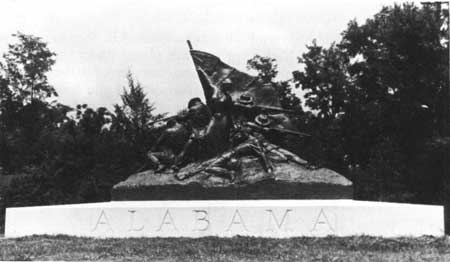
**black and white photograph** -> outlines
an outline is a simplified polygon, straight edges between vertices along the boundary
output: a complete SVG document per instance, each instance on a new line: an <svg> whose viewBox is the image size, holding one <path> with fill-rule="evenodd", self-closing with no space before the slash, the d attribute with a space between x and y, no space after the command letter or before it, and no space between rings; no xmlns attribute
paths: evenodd
<svg viewBox="0 0 450 262"><path fill-rule="evenodd" d="M0 261L235 261L450 261L450 142L449 1L342 0L334 1L288 0L284 1L262 0L221 1L217 0L91 0L3 0L0 8Z"/></svg>

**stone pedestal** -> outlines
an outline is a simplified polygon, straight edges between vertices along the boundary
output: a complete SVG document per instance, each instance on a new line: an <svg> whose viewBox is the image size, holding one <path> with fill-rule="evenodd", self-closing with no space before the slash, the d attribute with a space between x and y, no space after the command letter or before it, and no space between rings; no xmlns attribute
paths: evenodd
<svg viewBox="0 0 450 262"><path fill-rule="evenodd" d="M365 235L389 237L431 235L436 236L444 235L443 206L420 205L346 200L237 200L221 201L124 201L101 203L34 207L10 208L6 210L5 237L17 237L36 234L62 234L91 237L203 237L208 236L231 237L235 235L276 238L335 235L340 236Z"/></svg>

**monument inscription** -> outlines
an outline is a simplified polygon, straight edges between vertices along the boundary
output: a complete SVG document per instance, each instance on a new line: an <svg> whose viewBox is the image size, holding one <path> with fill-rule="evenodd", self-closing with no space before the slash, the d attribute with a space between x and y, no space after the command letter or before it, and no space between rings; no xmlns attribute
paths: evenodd
<svg viewBox="0 0 450 262"><path fill-rule="evenodd" d="M336 218L325 208L318 209L313 207L311 211L306 212L289 208L282 208L272 207L270 208L253 208L250 210L247 208L226 208L218 211L214 208L204 209L185 209L187 208L175 209L168 208L159 210L137 209L121 210L120 214L115 210L110 211L103 209L93 214L91 229L92 233L122 232L126 231L131 234L136 233L143 233L147 235L155 234L156 235L168 233L178 234L190 234L190 232L228 234L243 234L248 233L253 235L263 232L268 232L272 233L281 232L294 234L296 231L308 229L312 232L319 232L331 233L335 232L337 225L337 220L330 220L330 216ZM127 217L128 223L112 223L117 216L122 217ZM151 214L160 213L159 216Z"/></svg>
<svg viewBox="0 0 450 262"><path fill-rule="evenodd" d="M303 236L323 236L330 235L345 236L362 234L388 237L401 236L419 236L424 234L439 236L444 235L443 207L437 206L371 202L348 200L231 200L225 201L123 201L89 204L12 208L7 208L5 237L14 237L35 234L61 234L96 237L200 237L209 236L230 237L238 235L247 236L279 238Z"/></svg>

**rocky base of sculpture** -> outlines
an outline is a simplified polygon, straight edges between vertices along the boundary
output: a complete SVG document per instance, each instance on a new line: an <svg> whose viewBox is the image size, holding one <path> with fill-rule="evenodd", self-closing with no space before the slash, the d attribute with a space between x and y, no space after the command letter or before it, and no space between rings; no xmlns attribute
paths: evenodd
<svg viewBox="0 0 450 262"><path fill-rule="evenodd" d="M256 158L250 157L245 157L241 159L243 173L236 174L233 180L228 178L201 172L184 180L176 180L174 172L158 173L147 171L132 175L127 180L115 185L112 191L112 200L116 201L133 200L206 200L259 199L352 199L353 195L352 182L334 171L324 168L313 169L293 163L275 163L273 173L266 173ZM178 171L182 173L187 173L199 168L200 163L193 163Z"/></svg>

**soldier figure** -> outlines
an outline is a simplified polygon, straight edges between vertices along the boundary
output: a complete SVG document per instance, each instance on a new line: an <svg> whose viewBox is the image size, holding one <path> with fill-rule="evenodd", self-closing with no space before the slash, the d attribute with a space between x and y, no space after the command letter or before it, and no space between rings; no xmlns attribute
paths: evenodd
<svg viewBox="0 0 450 262"><path fill-rule="evenodd" d="M149 162L156 166L156 172L160 172L169 167L173 165L176 155L179 154L189 137L190 133L189 127L185 124L176 119L171 119L166 123L166 128L157 141L153 147L148 151L147 156Z"/></svg>
<svg viewBox="0 0 450 262"><path fill-rule="evenodd" d="M202 102L200 98L196 97L197 98L192 98L188 103L188 107L189 117L188 121L194 132L198 132L206 127L206 126L209 122L211 118L211 113L208 107Z"/></svg>
<svg viewBox="0 0 450 262"><path fill-rule="evenodd" d="M208 102L208 106L204 105L200 99L190 100L191 110L195 110L190 115L193 123L201 123L197 128L193 128L193 131L188 141L175 161L175 168L184 165L191 157L190 161L204 160L224 152L229 148L229 135L232 125L231 113L232 101L230 96L220 88L211 84L203 71L199 71L199 75L206 85L208 85L209 91L212 95ZM208 111L208 118L204 117Z"/></svg>
<svg viewBox="0 0 450 262"><path fill-rule="evenodd" d="M169 167L176 167L175 164L178 156L184 155L184 148L186 144L192 136L199 136L204 130L211 118L211 114L207 106L201 102L200 98L192 98L188 104L188 112L183 116L170 117L166 124L166 128L159 138L154 146L148 151L147 156L148 160L156 167L156 172L160 172Z"/></svg>

